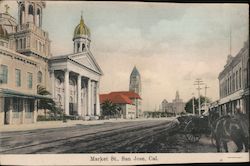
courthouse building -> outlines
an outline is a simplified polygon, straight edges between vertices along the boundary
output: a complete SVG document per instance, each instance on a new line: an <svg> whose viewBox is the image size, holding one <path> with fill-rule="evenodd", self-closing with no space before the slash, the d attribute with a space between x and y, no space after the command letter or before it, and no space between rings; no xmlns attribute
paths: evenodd
<svg viewBox="0 0 250 166"><path fill-rule="evenodd" d="M15 124L36 122L37 114L37 104L40 99L47 98L53 98L56 102L58 107L61 107L67 115L78 115L83 117L100 115L99 96L99 83L102 72L90 50L91 37L89 28L85 24L81 16L80 23L75 28L73 39L73 45L74 51L72 54L57 56L52 56L50 46L49 34L42 29L42 22L44 10L46 3L41 1L25 1L21 0L16 2L18 3L18 21L8 13L8 6L6 6L6 11L0 14L0 125L7 124ZM36 93L38 85L43 87L51 92L52 96L42 96Z"/></svg>
<svg viewBox="0 0 250 166"><path fill-rule="evenodd" d="M185 104L181 98L180 100L179 91L176 91L176 96L174 100L173 99L172 103L167 101L165 98L161 103L160 107L160 111L176 115L181 113L184 112L185 112Z"/></svg>

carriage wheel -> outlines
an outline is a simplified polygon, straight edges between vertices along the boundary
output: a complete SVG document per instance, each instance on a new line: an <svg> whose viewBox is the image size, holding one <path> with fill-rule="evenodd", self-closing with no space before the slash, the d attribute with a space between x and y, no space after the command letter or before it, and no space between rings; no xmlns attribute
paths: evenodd
<svg viewBox="0 0 250 166"><path fill-rule="evenodd" d="M184 129L185 136L188 141L192 143L198 142L201 137L201 133L197 130L198 129L196 128L200 126L194 126L196 125L191 121L189 121Z"/></svg>

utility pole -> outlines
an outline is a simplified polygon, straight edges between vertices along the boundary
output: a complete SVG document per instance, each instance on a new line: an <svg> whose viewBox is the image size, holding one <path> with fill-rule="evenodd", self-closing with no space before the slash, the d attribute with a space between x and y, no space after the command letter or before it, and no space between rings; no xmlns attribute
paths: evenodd
<svg viewBox="0 0 250 166"><path fill-rule="evenodd" d="M201 111L200 98L200 90L203 88L199 87L204 84L202 80L199 78L198 77L195 81L194 85L197 85L198 94L198 98L199 112L199 117L201 115Z"/></svg>
<svg viewBox="0 0 250 166"><path fill-rule="evenodd" d="M195 115L195 111L194 100L194 93L192 93L192 98L193 96L192 102L193 114L194 115Z"/></svg>
<svg viewBox="0 0 250 166"><path fill-rule="evenodd" d="M204 88L205 88L205 111L207 111L207 103L206 96L207 90L209 87L208 88L207 83Z"/></svg>

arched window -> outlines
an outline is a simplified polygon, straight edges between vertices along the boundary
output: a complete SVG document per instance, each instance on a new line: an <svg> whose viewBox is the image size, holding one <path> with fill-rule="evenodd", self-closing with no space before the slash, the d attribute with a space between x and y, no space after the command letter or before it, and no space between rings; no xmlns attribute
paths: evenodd
<svg viewBox="0 0 250 166"><path fill-rule="evenodd" d="M77 42L77 52L79 52L80 46L79 42L78 44Z"/></svg>
<svg viewBox="0 0 250 166"><path fill-rule="evenodd" d="M41 25L41 13L39 8L37 9L36 22L36 26L40 27Z"/></svg>
<svg viewBox="0 0 250 166"><path fill-rule="evenodd" d="M86 44L82 44L82 53L84 51L85 45Z"/></svg>
<svg viewBox="0 0 250 166"><path fill-rule="evenodd" d="M30 22L34 22L34 10L32 5L29 5L28 12L28 21Z"/></svg>
<svg viewBox="0 0 250 166"><path fill-rule="evenodd" d="M20 8L20 24L23 24L25 13L25 8L23 4L22 4Z"/></svg>
<svg viewBox="0 0 250 166"><path fill-rule="evenodd" d="M42 72L40 70L37 74L37 81L38 83L42 83Z"/></svg>
<svg viewBox="0 0 250 166"><path fill-rule="evenodd" d="M29 14L34 15L33 7L34 6L30 5L29 6L28 14L31 15Z"/></svg>

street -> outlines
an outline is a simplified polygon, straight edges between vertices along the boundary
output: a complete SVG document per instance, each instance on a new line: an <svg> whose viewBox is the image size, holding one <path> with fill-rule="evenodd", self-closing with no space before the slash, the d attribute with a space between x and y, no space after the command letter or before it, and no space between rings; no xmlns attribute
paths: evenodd
<svg viewBox="0 0 250 166"><path fill-rule="evenodd" d="M199 143L191 144L186 141L184 136L176 131L176 122L165 119L158 119L154 120L133 121L123 122L119 122L115 123L111 122L106 122L103 124L85 125L79 124L70 127L54 128L30 130L26 131L6 132L2 132L0 137L1 145L1 149L0 153L7 154L45 154L68 153L116 153L114 152L123 153L144 153L148 152L157 153L184 153L193 152L191 153L200 152L216 152L216 150L207 139L201 139Z"/></svg>

